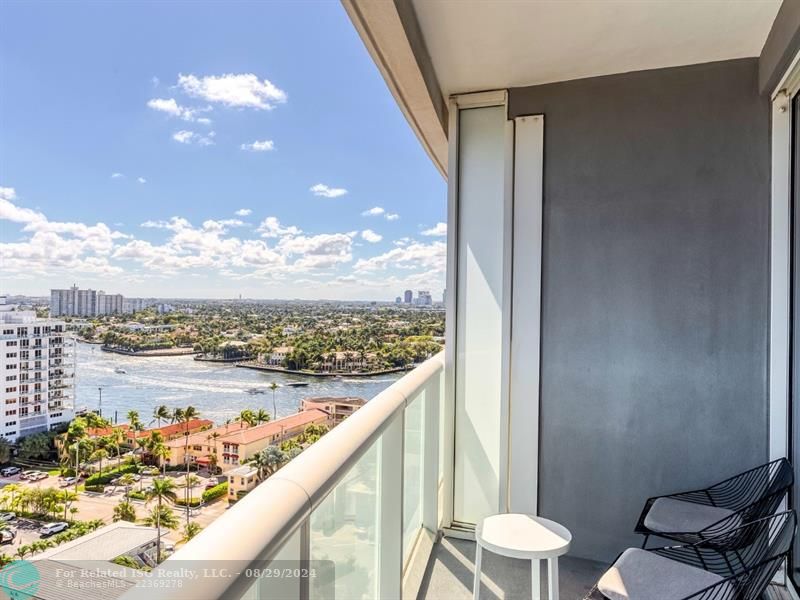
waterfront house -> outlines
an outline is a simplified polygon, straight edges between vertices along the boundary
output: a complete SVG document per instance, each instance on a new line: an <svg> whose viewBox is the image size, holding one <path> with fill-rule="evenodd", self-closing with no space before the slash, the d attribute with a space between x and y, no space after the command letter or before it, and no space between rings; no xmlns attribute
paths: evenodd
<svg viewBox="0 0 800 600"><path fill-rule="evenodd" d="M519 512L551 518L571 531L570 553L561 559L561 597L582 599L603 570L626 548L643 544L633 529L648 497L702 487L783 456L800 465L800 206L800 2L793 0L732 1L472 2L343 0L344 8L416 137L448 184L446 239L440 263L447 271L445 351L416 367L247 495L168 560L166 566L190 562L331 559L337 572L329 590L236 576L183 582L182 594L199 597L368 598L471 598L477 524L492 513ZM492 557L480 582L482 597L532 597L530 563ZM785 597L800 579L800 543L776 578L775 598ZM800 509L800 487L794 487L785 506Z"/></svg>
<svg viewBox="0 0 800 600"><path fill-rule="evenodd" d="M290 346L280 346L272 349L272 352L268 355L267 363L272 366L284 366L284 362L289 355L294 351L294 347Z"/></svg>
<svg viewBox="0 0 800 600"><path fill-rule="evenodd" d="M302 399L301 409L304 411L317 409L322 410L330 415L330 425L333 426L337 425L346 418L353 414L357 410L366 403L366 399L355 397L315 397Z"/></svg>

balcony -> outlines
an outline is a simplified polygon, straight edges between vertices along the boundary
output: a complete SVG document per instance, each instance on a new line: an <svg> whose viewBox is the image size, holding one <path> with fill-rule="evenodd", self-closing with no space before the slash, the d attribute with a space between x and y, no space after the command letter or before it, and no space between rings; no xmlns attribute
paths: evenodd
<svg viewBox="0 0 800 600"><path fill-rule="evenodd" d="M224 564L229 560L255 565L297 565L306 560L336 570L335 578L314 580L311 596L323 598L395 598L403 590L418 589L439 526L441 477L439 443L439 410L444 398L444 353L434 356L385 390L271 477L262 483L162 565L165 572L179 565ZM306 597L310 590L300 590L309 580L288 591L282 588L279 593L273 581L244 576L238 577L214 577L183 581L179 598L240 598L256 592L261 597ZM253 528L254 518L260 526Z"/></svg>

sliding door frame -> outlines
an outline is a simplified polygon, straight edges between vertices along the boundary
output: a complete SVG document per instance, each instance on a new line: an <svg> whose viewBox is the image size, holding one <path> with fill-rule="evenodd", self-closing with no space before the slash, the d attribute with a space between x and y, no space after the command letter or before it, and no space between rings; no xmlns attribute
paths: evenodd
<svg viewBox="0 0 800 600"><path fill-rule="evenodd" d="M784 457L791 458L794 451L792 440L792 404L800 400L792 397L792 352L793 292L793 254L798 232L793 231L793 204L800 199L793 181L795 177L793 165L796 160L793 137L800 134L794 131L793 99L800 91L800 53L798 53L771 97L771 155L770 252L770 320L769 343L769 459L773 460ZM778 575L779 581L786 584L794 598L798 598L792 579L783 572Z"/></svg>

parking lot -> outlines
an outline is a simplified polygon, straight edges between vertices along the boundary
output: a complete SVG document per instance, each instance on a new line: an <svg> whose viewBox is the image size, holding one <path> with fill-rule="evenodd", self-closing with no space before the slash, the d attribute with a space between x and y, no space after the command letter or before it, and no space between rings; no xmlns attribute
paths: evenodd
<svg viewBox="0 0 800 600"><path fill-rule="evenodd" d="M71 505L79 510L73 518L86 521L96 519L100 519L107 523L112 522L114 508L125 496L125 486L107 484L104 492L79 492L78 499ZM0 546L0 553L14 554L18 547L42 539L38 531L44 523L32 519L18 518L9 523L9 527L18 531L12 543ZM50 475L37 481L27 481L18 475L0 478L0 489L10 484L16 484L23 488L49 488L64 489L61 477ZM227 509L227 501L223 499L198 509L192 509L190 515L193 520L204 528ZM184 499L184 489L181 485L184 479L184 474L169 471L166 476L175 479L177 498ZM208 476L194 474L200 478L200 483L191 489L191 498L200 499L208 481ZM142 476L140 481L131 486L130 491L143 491L152 485L153 476ZM152 508L143 501L132 499L133 504L140 519ZM174 505L173 509L183 523L186 508ZM176 541L181 537L179 531L165 533L165 539ZM66 487L74 492L74 484Z"/></svg>

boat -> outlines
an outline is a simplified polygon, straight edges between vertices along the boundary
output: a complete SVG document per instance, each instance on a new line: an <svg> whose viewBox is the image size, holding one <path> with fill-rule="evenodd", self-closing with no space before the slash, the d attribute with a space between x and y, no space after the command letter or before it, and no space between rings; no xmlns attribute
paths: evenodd
<svg viewBox="0 0 800 600"><path fill-rule="evenodd" d="M291 382L286 384L286 386L291 387L305 387L309 385L309 383L307 382Z"/></svg>
<svg viewBox="0 0 800 600"><path fill-rule="evenodd" d="M127 373L126 370L125 370L121 368L115 368L114 371L115 373L120 374L125 374Z"/></svg>
<svg viewBox="0 0 800 600"><path fill-rule="evenodd" d="M251 394L264 394L266 390L259 388L250 388L246 390L246 393Z"/></svg>

